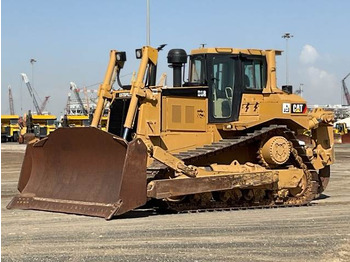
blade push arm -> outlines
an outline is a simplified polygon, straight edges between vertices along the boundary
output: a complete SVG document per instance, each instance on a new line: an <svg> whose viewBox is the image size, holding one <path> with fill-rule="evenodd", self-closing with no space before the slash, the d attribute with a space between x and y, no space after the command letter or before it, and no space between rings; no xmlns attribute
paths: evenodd
<svg viewBox="0 0 350 262"><path fill-rule="evenodd" d="M115 50L110 50L110 58L107 69L105 75L103 83L99 86L98 95L99 96L95 112L94 111L93 119L91 125L93 127L97 127L101 119L102 114L104 110L106 100L112 99L111 91L114 80L115 75L119 73L119 70L123 68L126 58L125 52L118 52Z"/></svg>
<svg viewBox="0 0 350 262"><path fill-rule="evenodd" d="M149 72L148 78L152 77L151 76L151 72L156 68L157 64L158 54L158 50L148 46L142 47L142 57L137 75L136 81L132 82L131 93L131 99L124 125L123 139L127 138L129 130L133 127L138 105L139 98L143 98L154 99L151 90L145 88L145 78L146 72Z"/></svg>

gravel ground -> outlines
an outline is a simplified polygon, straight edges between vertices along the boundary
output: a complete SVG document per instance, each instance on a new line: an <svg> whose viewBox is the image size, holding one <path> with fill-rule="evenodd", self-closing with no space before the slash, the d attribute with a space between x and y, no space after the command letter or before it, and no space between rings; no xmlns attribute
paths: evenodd
<svg viewBox="0 0 350 262"><path fill-rule="evenodd" d="M331 180L327 189L320 199L313 201L313 206L303 207L219 212L187 214L169 214L163 215L146 212L133 212L125 218L120 218L109 221L99 218L45 212L22 210L7 210L6 206L15 192L24 152L24 146L11 143L1 144L1 197L1 237L2 241L1 254L2 261L350 261L350 145L337 145L336 152L337 162L333 165Z"/></svg>

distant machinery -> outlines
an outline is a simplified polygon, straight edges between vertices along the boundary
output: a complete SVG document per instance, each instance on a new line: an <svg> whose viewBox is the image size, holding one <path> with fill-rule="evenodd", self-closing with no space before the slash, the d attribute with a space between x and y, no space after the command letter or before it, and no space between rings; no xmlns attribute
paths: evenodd
<svg viewBox="0 0 350 262"><path fill-rule="evenodd" d="M69 92L68 95L66 106L65 109L65 114L72 114L71 111L71 95Z"/></svg>
<svg viewBox="0 0 350 262"><path fill-rule="evenodd" d="M329 105L331 104L325 105L310 105L312 104L308 105L308 109L311 110L317 108L321 108L327 111L331 111L334 112L335 117L335 121L350 117L350 106L338 104L334 105Z"/></svg>
<svg viewBox="0 0 350 262"><path fill-rule="evenodd" d="M303 88L304 84L300 83L299 87L295 92L295 94L297 94L301 96L302 98L303 96Z"/></svg>
<svg viewBox="0 0 350 262"><path fill-rule="evenodd" d="M345 97L346 103L346 105L350 105L350 95L347 87L345 81L350 75L350 73L346 75L342 80L342 84L343 92Z"/></svg>
<svg viewBox="0 0 350 262"><path fill-rule="evenodd" d="M51 96L45 96L45 98L40 107L41 112L43 112L44 111L48 101L50 97Z"/></svg>
<svg viewBox="0 0 350 262"><path fill-rule="evenodd" d="M86 103L87 113L90 114L90 104L89 100L88 91L86 87L84 87L83 90L85 98Z"/></svg>
<svg viewBox="0 0 350 262"><path fill-rule="evenodd" d="M12 92L10 84L8 87L9 97L9 103L10 111L10 115L15 115L15 113L13 99Z"/></svg>
<svg viewBox="0 0 350 262"><path fill-rule="evenodd" d="M34 89L33 89L27 76L25 73L21 73L22 78L26 85L28 89L29 93L32 98L35 110L38 115L42 115L45 109L47 104L50 97L51 96L46 96L44 100L41 104L39 107L39 105L36 97L34 93ZM11 96L12 98L12 94L11 92ZM11 109L11 105L10 103L10 107ZM10 89L9 92L10 94Z"/></svg>
<svg viewBox="0 0 350 262"><path fill-rule="evenodd" d="M71 96L71 93L68 93L67 104L66 102L65 110L65 114L68 115L88 115L93 112L96 106L97 94L97 90L92 90L85 88L87 87L82 88L78 88L76 84L74 82L70 82L70 89L74 93L74 97ZM84 95L84 98L82 98L81 93L85 94Z"/></svg>
<svg viewBox="0 0 350 262"><path fill-rule="evenodd" d="M25 73L21 73L22 78L26 85L28 89L29 93L32 98L35 110L38 115L42 115L42 112L39 106L33 90L33 88L32 88L28 78L26 74Z"/></svg>
<svg viewBox="0 0 350 262"><path fill-rule="evenodd" d="M1 115L1 142L14 141L14 142L18 141L19 133L19 125L18 120L19 122L19 116L15 114L13 98L12 93L11 87L9 84L8 89L9 101L10 115Z"/></svg>
<svg viewBox="0 0 350 262"><path fill-rule="evenodd" d="M70 82L70 88L73 92L81 108L81 111L83 115L88 115L88 111L85 107L83 102L79 94L79 90L74 82Z"/></svg>

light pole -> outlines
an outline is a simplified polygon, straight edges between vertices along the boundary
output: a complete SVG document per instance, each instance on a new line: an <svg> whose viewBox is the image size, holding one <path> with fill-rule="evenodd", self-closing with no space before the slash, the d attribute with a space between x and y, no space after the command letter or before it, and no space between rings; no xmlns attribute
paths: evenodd
<svg viewBox="0 0 350 262"><path fill-rule="evenodd" d="M282 38L286 39L286 85L290 84L289 83L288 67L288 40L294 36L289 33L285 33L282 37Z"/></svg>
<svg viewBox="0 0 350 262"><path fill-rule="evenodd" d="M146 38L147 46L150 46L150 0L147 0L147 11L146 32L146 36L147 34Z"/></svg>
<svg viewBox="0 0 350 262"><path fill-rule="evenodd" d="M32 87L34 91L34 63L37 62L36 60L32 58L31 60L30 58L30 61L32 69ZM32 98L33 100L32 107L34 104L34 93ZM33 107L32 110L34 113Z"/></svg>

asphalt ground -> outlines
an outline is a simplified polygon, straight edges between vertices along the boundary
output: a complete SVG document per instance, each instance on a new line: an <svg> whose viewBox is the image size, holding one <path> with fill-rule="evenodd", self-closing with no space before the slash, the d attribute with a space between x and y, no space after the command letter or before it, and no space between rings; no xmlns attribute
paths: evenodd
<svg viewBox="0 0 350 262"><path fill-rule="evenodd" d="M335 261L350 261L350 145L336 145L336 162L332 167L331 180L326 191L319 199L313 201L311 206L287 208L247 210L200 213L172 214L156 214L152 212L132 212L125 217L106 221L100 218L27 210L7 210L6 205L17 192L16 188L24 152L24 146L12 143L1 144L1 261Z"/></svg>

